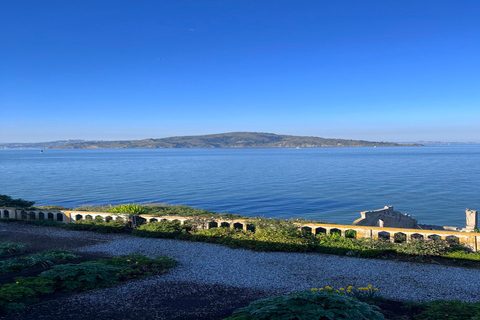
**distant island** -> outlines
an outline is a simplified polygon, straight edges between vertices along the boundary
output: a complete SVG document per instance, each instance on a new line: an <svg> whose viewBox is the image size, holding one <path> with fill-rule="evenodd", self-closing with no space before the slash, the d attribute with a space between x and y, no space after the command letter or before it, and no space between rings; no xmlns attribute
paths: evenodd
<svg viewBox="0 0 480 320"><path fill-rule="evenodd" d="M269 133L249 132L234 132L230 133L226 133L192 136L183 136L154 139L107 141L65 140L49 142L31 143L14 143L0 144L0 148L31 148L54 149L101 149L110 148L114 149L123 148L307 148L330 147L368 147L401 146L419 146L422 144L402 144L386 142L376 142L360 140L330 139L308 136L303 136L281 135Z"/></svg>

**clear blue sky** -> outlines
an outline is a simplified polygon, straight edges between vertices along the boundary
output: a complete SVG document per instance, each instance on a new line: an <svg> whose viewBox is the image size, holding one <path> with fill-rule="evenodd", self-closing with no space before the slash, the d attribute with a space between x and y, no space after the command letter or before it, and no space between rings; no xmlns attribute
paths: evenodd
<svg viewBox="0 0 480 320"><path fill-rule="evenodd" d="M108 140L154 138L238 131L256 131L298 135L388 141L441 140L446 141L480 141L480 1L341 0L283 1L218 0L172 1L150 0L5 0L0 2L0 142L32 142L66 139Z"/></svg>

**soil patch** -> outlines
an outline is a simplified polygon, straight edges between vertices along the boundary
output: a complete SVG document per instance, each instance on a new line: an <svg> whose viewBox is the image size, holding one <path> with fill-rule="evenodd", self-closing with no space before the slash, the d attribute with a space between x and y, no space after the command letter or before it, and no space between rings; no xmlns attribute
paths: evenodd
<svg viewBox="0 0 480 320"><path fill-rule="evenodd" d="M188 282L168 282L160 287L150 287L146 291L138 290L125 293L128 297L121 301L108 300L108 292L112 290L121 290L122 287L103 289L103 295L99 291L81 294L64 299L58 299L30 306L23 312L3 317L2 319L15 320L47 319L52 320L83 320L87 319L106 320L129 320L133 319L156 320L219 320L230 316L235 309L246 306L252 301L267 297L268 293L254 290L242 289L226 286L197 284Z"/></svg>
<svg viewBox="0 0 480 320"><path fill-rule="evenodd" d="M34 230L30 229L29 232L24 232L3 230L0 234L0 241L9 241L23 243L27 244L26 250L23 254L29 254L51 249L72 250L76 248L93 245L105 240L74 238L57 237L41 234L35 234ZM7 258L13 257L11 255Z"/></svg>

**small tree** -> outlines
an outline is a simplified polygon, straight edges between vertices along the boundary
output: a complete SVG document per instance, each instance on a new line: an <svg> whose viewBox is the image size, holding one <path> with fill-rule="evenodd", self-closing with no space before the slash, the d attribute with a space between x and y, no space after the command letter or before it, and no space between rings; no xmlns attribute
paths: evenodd
<svg viewBox="0 0 480 320"><path fill-rule="evenodd" d="M145 208L139 205L135 204L121 204L110 209L108 212L115 213L124 213L136 215L146 214L147 213Z"/></svg>
<svg viewBox="0 0 480 320"><path fill-rule="evenodd" d="M7 195L0 195L0 207L12 207L27 208L32 206L36 202L32 201L27 201L20 198L18 199L14 199L11 197Z"/></svg>
<svg viewBox="0 0 480 320"><path fill-rule="evenodd" d="M128 224L135 227L144 223L146 220L138 216L148 213L147 212L147 210L143 206L136 204L120 204L108 210L109 213L129 214L129 220Z"/></svg>

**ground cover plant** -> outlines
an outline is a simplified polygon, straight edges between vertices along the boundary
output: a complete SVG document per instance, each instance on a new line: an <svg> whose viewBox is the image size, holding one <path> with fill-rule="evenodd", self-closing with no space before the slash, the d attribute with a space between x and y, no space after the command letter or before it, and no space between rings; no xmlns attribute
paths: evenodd
<svg viewBox="0 0 480 320"><path fill-rule="evenodd" d="M77 258L78 256L67 251L61 250L48 250L46 251L40 252L21 257L0 261L0 274L5 274L13 271L17 271L29 268L40 266L47 268L59 263L72 259Z"/></svg>
<svg viewBox="0 0 480 320"><path fill-rule="evenodd" d="M152 275L164 273L177 264L175 260L161 256L153 259L140 255L127 255L108 259L103 259L75 264L71 264L55 265L49 270L42 272L38 277L20 277L14 278L14 282L0 285L0 314L5 314L14 313L23 310L27 305L38 301L40 297L57 291L80 292L112 285L117 283L123 281L145 277Z"/></svg>
<svg viewBox="0 0 480 320"><path fill-rule="evenodd" d="M460 320L476 320L480 319L480 302L472 303L462 302L458 300L444 301L446 300L438 300L418 305L422 310L422 312L415 316L415 319L422 320L435 320L439 319Z"/></svg>
<svg viewBox="0 0 480 320"><path fill-rule="evenodd" d="M75 223L63 224L60 226L70 230L81 231L93 231L101 233L131 233L133 229L128 223L121 221L117 221L113 220L106 223L103 219L87 219L85 220L81 220L73 222Z"/></svg>
<svg viewBox="0 0 480 320"><path fill-rule="evenodd" d="M114 284L118 281L118 274L121 269L119 268L100 263L83 263L79 264L67 264L55 266L39 275L44 278L49 279L55 282L57 288L67 291L85 291L96 288L108 286Z"/></svg>
<svg viewBox="0 0 480 320"><path fill-rule="evenodd" d="M39 297L54 292L54 282L47 279L36 277L18 277L14 279L14 283L11 283L0 285L0 314L8 314L18 312L26 308L27 305L38 301Z"/></svg>
<svg viewBox="0 0 480 320"><path fill-rule="evenodd" d="M166 220L168 221L155 222L144 224L133 230L132 233L133 235L142 237L163 238L175 238L181 235L184 231L179 221L170 221Z"/></svg>
<svg viewBox="0 0 480 320"><path fill-rule="evenodd" d="M320 320L325 319L342 319L357 320L361 319L378 320L384 320L385 318L379 311L378 307L369 304L361 301L354 297L343 294L336 294L331 292L318 290L316 291L305 291L285 296L280 296L254 301L247 307L236 310L228 320L265 320L269 319L276 320L305 320L316 319Z"/></svg>
<svg viewBox="0 0 480 320"><path fill-rule="evenodd" d="M348 286L336 288L328 286L322 287L287 295L258 300L251 303L246 307L235 310L232 315L224 320L263 320L270 319L295 320L302 319L333 320L337 319L350 320L369 319L412 320L437 320L441 319L458 320L480 320L480 302L470 303L457 300L448 301L444 300L438 300L424 303L398 302L386 299L378 295L379 290L371 285L361 287Z"/></svg>
<svg viewBox="0 0 480 320"><path fill-rule="evenodd" d="M177 262L174 260L164 256L159 256L153 259L140 255L124 255L112 258L97 260L96 263L101 263L110 266L120 268L118 275L120 281L124 281L148 276L152 275L165 273L171 268L176 266Z"/></svg>
<svg viewBox="0 0 480 320"><path fill-rule="evenodd" d="M0 243L0 257L18 253L21 253L25 251L25 246L27 246L23 243L20 243L8 241L3 241L1 242Z"/></svg>

